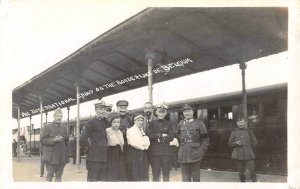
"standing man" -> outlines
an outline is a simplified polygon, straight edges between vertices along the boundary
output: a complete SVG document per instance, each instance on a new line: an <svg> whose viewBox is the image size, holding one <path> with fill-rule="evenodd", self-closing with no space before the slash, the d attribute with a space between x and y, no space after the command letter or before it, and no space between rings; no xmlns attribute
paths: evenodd
<svg viewBox="0 0 300 189"><path fill-rule="evenodd" d="M150 139L151 144L150 147L150 158L153 176L153 181L159 181L159 177L162 168L163 177L163 182L169 181L170 168L172 151L171 150L170 142L174 139L175 134L173 124L169 121L165 120L165 118L167 114L167 106L163 105L162 105L158 107L156 111L158 118L159 119L150 121L148 129L148 134L147 134Z"/></svg>
<svg viewBox="0 0 300 189"><path fill-rule="evenodd" d="M87 151L86 166L88 171L87 178L87 182L106 181L106 173L107 151L108 147L107 143L107 139L106 128L108 127L108 123L106 118L107 112L107 107L105 101L99 100L94 104L95 108L96 116L86 124L85 128L80 137L80 143L81 147Z"/></svg>
<svg viewBox="0 0 300 189"><path fill-rule="evenodd" d="M200 164L209 144L209 140L207 131L205 126L203 122L199 120L193 119L194 112L192 106L186 103L182 108L184 119L178 123L178 130L179 138L181 143L180 148L178 154L178 160L181 165L182 181L189 182L193 181L194 182L200 182Z"/></svg>
<svg viewBox="0 0 300 189"><path fill-rule="evenodd" d="M133 120L133 116L128 114L128 109L127 109L129 104L127 100L120 100L116 102L117 110L117 111L120 116L120 125L119 130L122 131L124 140L124 144L123 148L124 154L126 160L125 164L126 176L127 181L132 181L132 173L129 166L130 162L131 162L130 157L128 153L128 146L126 134L128 128L132 127L134 123Z"/></svg>
<svg viewBox="0 0 300 189"><path fill-rule="evenodd" d="M145 118L143 128L144 126L144 132L147 133L148 125L149 127L149 122L153 120L157 120L157 116L156 118L153 114L154 110L153 104L150 102L146 102L144 105L144 109L143 107L144 112L144 116Z"/></svg>
<svg viewBox="0 0 300 189"><path fill-rule="evenodd" d="M257 178L255 171L255 166L254 161L255 155L254 155L252 147L255 147L258 143L258 142L254 134L247 126L248 126L246 121L242 120L237 122L238 129L232 131L228 144L229 146L233 148L233 150L231 158L234 159L239 173L239 177L241 182L245 182L246 180L244 172L247 171L250 173L251 178L252 182L256 182Z"/></svg>
<svg viewBox="0 0 300 189"><path fill-rule="evenodd" d="M54 118L53 123L48 124L42 129L41 138L41 143L44 147L43 151L42 160L46 162L47 175L47 179L50 183L55 173L55 182L61 182L61 179L65 165L69 162L69 138L66 127L61 126L62 117L63 115L61 109L57 108L54 112Z"/></svg>

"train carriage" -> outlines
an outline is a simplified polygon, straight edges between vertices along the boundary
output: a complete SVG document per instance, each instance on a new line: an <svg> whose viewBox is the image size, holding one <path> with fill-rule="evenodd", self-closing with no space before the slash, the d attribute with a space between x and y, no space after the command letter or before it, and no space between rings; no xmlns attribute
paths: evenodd
<svg viewBox="0 0 300 189"><path fill-rule="evenodd" d="M259 144L254 150L256 157L256 169L258 173L287 175L287 84L275 84L277 85L268 86L247 90L248 112L249 127L253 130L258 140ZM169 114L166 118L177 124L183 117L181 109L182 105L188 103L193 105L194 109L194 117L203 121L207 127L210 139L210 146L202 162L202 168L208 169L234 171L235 167L234 163L231 159L231 155L232 149L228 147L228 141L232 130L236 128L236 121L243 115L242 106L242 94L240 90L239 92L234 92L203 97L168 103L169 108ZM77 122L70 120L70 132L73 133ZM86 123L91 117L81 118L81 131ZM131 111L132 114L144 111L140 108Z"/></svg>

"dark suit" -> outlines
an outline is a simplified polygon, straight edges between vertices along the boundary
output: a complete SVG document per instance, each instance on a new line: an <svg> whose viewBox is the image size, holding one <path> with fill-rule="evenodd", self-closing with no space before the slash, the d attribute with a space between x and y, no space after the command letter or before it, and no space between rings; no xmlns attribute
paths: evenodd
<svg viewBox="0 0 300 189"><path fill-rule="evenodd" d="M88 172L87 181L102 181L106 180L106 171L107 153L108 147L107 142L107 138L106 129L108 124L106 119L104 118L98 118L96 117L88 122L84 130L81 135L80 140L80 144L82 148L88 148L87 157L86 162L87 160L87 168Z"/></svg>
<svg viewBox="0 0 300 189"><path fill-rule="evenodd" d="M47 174L47 179L48 181L52 181L52 176L53 178L55 172L55 181L61 181L61 178L65 164L69 162L69 138L67 133L67 129L59 124L55 123L50 123L43 128L41 135L41 143L44 147L43 151L42 160L46 162ZM57 136L62 136L64 141L60 142L54 142L54 138Z"/></svg>
<svg viewBox="0 0 300 189"><path fill-rule="evenodd" d="M147 134L150 139L151 144L149 149L150 153L151 164L153 175L153 181L159 181L160 169L162 169L163 175L163 181L169 181L170 166L171 160L172 151L169 143L174 139L175 133L173 128L174 128L170 121L164 120L154 120L149 122L149 125ZM165 135L167 136L163 136L163 134Z"/></svg>

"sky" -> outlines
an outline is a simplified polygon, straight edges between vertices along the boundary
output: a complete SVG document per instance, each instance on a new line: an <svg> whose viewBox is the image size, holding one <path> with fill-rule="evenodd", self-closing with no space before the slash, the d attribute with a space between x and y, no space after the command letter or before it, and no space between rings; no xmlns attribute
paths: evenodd
<svg viewBox="0 0 300 189"><path fill-rule="evenodd" d="M5 64L1 64L1 70L13 70L13 74L9 73L1 74L1 77L10 78L10 83L4 83L6 89L11 90L27 81L33 77L61 60L98 36L121 22L146 8L146 5L132 6L126 3L127 8L122 6L114 6L106 1L92 1L94 6L78 1L72 4L68 1L63 1L58 4L57 1L50 1L46 3L39 1L28 1L32 3L22 3L22 1L13 1L6 4L2 17L5 27L1 28L3 32L2 44L7 48L1 48L1 62L10 62ZM154 104L158 104L164 102L168 102L234 91L241 90L241 75L239 67L236 63L235 65L208 71L187 76L156 84L153 86ZM246 84L247 88L251 88L273 84L287 82L286 66L288 60L286 51L282 53L262 58L248 62L248 67L246 71ZM138 89L110 96L102 99L114 105L118 99L125 99L129 101L129 109L141 108L148 98L147 86ZM94 114L93 102L89 102L81 104L81 116L88 116ZM36 128L40 126L40 116L33 116L32 121ZM70 112L71 119L76 117L76 110L73 105ZM10 123L11 128L17 128L17 121L11 118ZM29 125L29 118L21 120L21 127ZM52 113L48 113L48 121L52 121ZM174 91L174 84L176 84L178 91ZM67 114L66 109L63 109L65 115Z"/></svg>
<svg viewBox="0 0 300 189"><path fill-rule="evenodd" d="M219 0L213 1L205 1L205 5L197 4L201 1L190 0L180 1L135 1L129 0L125 1L107 0L25 0L0 0L0 85L1 89L0 98L1 125L0 130L1 137L0 160L1 169L0 174L0 182L2 186L11 186L12 178L11 174L12 170L10 155L6 156L11 152L7 146L11 147L11 129L17 128L17 121L11 117L12 99L12 90L61 60L112 27L147 7L166 6L171 2L173 6L239 6L242 1L223 1ZM288 4L284 1L253 1L243 1L243 6L270 6L270 2L275 6L289 6L289 51L247 62L248 67L246 71L246 85L248 89L278 83L289 82L288 104L289 156L289 183L298 183L297 177L300 173L300 154L297 150L297 145L290 145L300 141L295 133L300 133L299 122L299 109L300 89L299 85L300 77L300 66L298 57L300 46L300 22L299 0L296 4ZM241 90L241 72L237 65L226 67L179 78L154 85L154 104L222 93ZM104 98L109 103L114 104L120 98L129 100L129 109L140 108L147 99L147 87L138 89ZM84 102L81 106L81 112L84 117L93 113L93 104ZM40 116L34 116L32 121L38 128ZM21 126L29 125L29 118L21 120ZM75 114L75 107L71 107L71 119ZM48 120L52 122L52 116L49 112ZM26 188L27 185L22 183L19 187ZM77 184L73 188L82 186ZM174 92L174 88L180 90Z"/></svg>

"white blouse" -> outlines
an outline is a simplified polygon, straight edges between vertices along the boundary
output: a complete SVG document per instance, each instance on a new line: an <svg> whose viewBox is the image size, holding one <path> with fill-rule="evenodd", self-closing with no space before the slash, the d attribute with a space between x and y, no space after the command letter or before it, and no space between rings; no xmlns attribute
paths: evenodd
<svg viewBox="0 0 300 189"><path fill-rule="evenodd" d="M115 146L120 145L122 149L124 142L123 133L119 130L115 130L110 127L106 129L107 135L107 142L108 146Z"/></svg>
<svg viewBox="0 0 300 189"><path fill-rule="evenodd" d="M147 150L150 145L150 139L149 141L148 135L147 137L143 131L143 127L142 129L137 128L139 127L135 125L128 129L127 128L127 133L126 133L128 144L133 147L140 150Z"/></svg>

